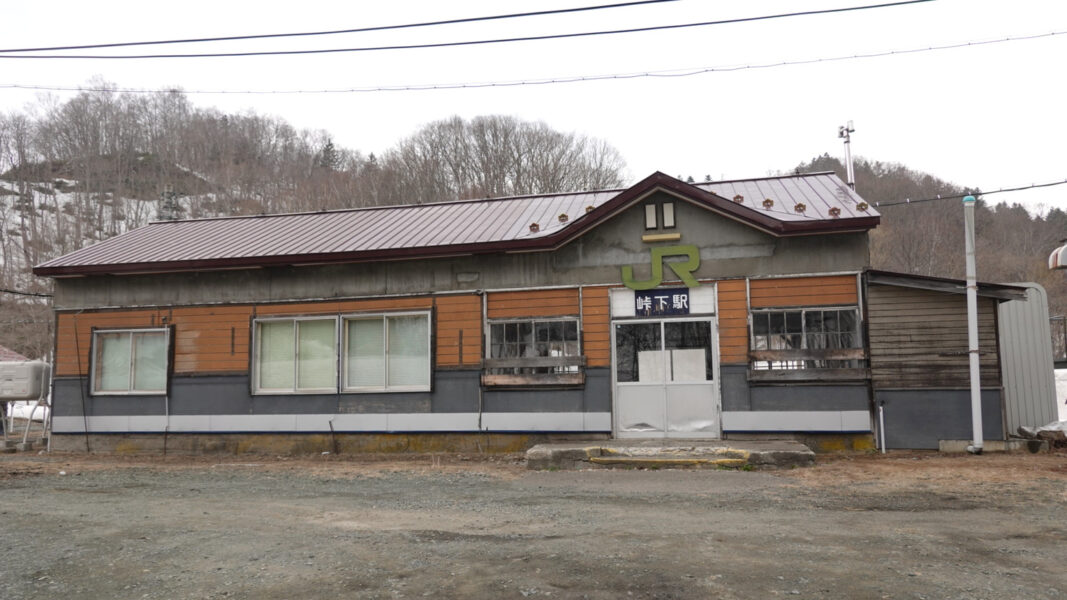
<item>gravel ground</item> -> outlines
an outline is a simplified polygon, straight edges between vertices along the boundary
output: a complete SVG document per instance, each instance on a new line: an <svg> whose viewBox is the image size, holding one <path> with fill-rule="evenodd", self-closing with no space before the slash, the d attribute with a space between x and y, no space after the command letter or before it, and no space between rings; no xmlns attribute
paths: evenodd
<svg viewBox="0 0 1067 600"><path fill-rule="evenodd" d="M817 467L790 471L737 472L716 470L528 472L518 457L429 456L278 458L138 458L0 455L0 598L263 598L773 598L1067 598L1067 455L950 457L933 454L900 454L887 457L821 458Z"/></svg>

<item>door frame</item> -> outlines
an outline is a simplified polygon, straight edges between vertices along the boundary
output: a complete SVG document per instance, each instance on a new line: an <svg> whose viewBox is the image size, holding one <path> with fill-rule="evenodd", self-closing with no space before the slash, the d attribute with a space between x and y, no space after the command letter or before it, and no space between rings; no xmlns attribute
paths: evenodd
<svg viewBox="0 0 1067 600"><path fill-rule="evenodd" d="M720 373L719 332L717 312L710 314L696 314L660 317L612 318L610 322L611 382L611 404L612 438L647 439L689 438L694 439L722 439L722 385ZM617 376L616 325L628 324L655 323L661 324L661 348L667 343L664 334L664 324L669 322L708 322L711 327L711 341L713 357L712 369L714 396L714 407L717 430L713 433L670 432L666 411L667 407L666 395L664 396L664 431L645 434L629 434L620 436L618 418L619 412L617 407L619 382ZM670 383L665 374L662 384L666 394L667 388L672 385L682 387L705 384L689 382Z"/></svg>

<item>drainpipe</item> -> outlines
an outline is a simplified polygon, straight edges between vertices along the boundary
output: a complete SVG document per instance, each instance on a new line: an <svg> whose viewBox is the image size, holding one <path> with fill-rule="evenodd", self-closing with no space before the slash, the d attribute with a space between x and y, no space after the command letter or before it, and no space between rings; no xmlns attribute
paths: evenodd
<svg viewBox="0 0 1067 600"><path fill-rule="evenodd" d="M981 454L983 449L983 429L981 409L981 390L978 339L977 314L977 291L975 257L974 210L976 201L975 197L968 195L963 200L965 216L966 264L966 285L968 344L973 440L967 451L973 454Z"/></svg>

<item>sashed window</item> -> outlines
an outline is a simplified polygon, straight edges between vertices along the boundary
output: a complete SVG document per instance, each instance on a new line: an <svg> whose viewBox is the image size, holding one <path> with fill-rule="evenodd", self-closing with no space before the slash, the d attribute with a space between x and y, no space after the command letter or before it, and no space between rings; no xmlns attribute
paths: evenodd
<svg viewBox="0 0 1067 600"><path fill-rule="evenodd" d="M577 318L533 319L489 322L488 353L482 378L483 386L574 386L583 384L585 359L581 352L579 337L579 322Z"/></svg>
<svg viewBox="0 0 1067 600"><path fill-rule="evenodd" d="M369 391L430 391L430 314L424 313L349 317L344 320L345 349L344 356L344 390L360 392Z"/></svg>
<svg viewBox="0 0 1067 600"><path fill-rule="evenodd" d="M828 369L857 368L862 366L862 342L859 330L858 310L854 308L810 308L812 309L764 310L752 312L752 336L751 343L752 369L757 370Z"/></svg>
<svg viewBox="0 0 1067 600"><path fill-rule="evenodd" d="M93 333L92 388L94 394L162 394L166 392L168 364L168 329L138 329L134 330L120 330L98 331Z"/></svg>
<svg viewBox="0 0 1067 600"><path fill-rule="evenodd" d="M562 361L556 366L544 366L544 361L527 360L528 366L521 366L522 359L562 357L580 357L578 334L578 322L575 318L566 320L543 320L496 322L490 323L490 359L516 359L516 366L510 369L515 372L534 373L549 373L578 372L578 365L569 365Z"/></svg>
<svg viewBox="0 0 1067 600"><path fill-rule="evenodd" d="M255 323L256 347L256 359L255 363L256 391L263 393L296 393L335 392L337 388L336 366L337 362L337 318L299 318L260 320Z"/></svg>

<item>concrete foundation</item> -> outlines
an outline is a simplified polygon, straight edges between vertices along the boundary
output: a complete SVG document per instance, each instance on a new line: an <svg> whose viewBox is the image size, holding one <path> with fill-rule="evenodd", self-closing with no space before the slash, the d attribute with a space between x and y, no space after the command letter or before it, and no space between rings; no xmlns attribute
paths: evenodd
<svg viewBox="0 0 1067 600"><path fill-rule="evenodd" d="M793 441L801 443L816 453L855 452L872 452L877 450L877 443L873 433L849 433L839 434L829 433L825 434L813 433L731 433L724 436L724 439L740 442L749 441Z"/></svg>
<svg viewBox="0 0 1067 600"><path fill-rule="evenodd" d="M555 442L598 439L596 435L579 434L436 433L418 434L264 434L107 434L52 434L52 450L59 452L106 454L167 454L194 455L217 454L302 455L329 452L333 454L431 452L481 453L509 453L522 452L537 444Z"/></svg>

